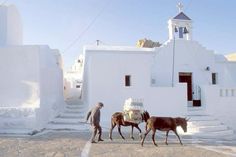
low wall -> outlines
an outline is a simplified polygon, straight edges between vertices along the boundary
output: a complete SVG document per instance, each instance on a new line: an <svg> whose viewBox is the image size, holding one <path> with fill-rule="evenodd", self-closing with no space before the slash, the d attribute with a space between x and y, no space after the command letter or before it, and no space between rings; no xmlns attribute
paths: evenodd
<svg viewBox="0 0 236 157"><path fill-rule="evenodd" d="M49 68L45 69L42 69L41 79L40 86L41 84L40 93L40 106L37 110L36 114L36 118L37 124L36 129L42 128L50 121L56 116L63 110L65 106L63 94L63 88L62 73L63 72L58 69Z"/></svg>
<svg viewBox="0 0 236 157"><path fill-rule="evenodd" d="M202 102L205 104L207 113L214 115L227 125L235 130L236 130L236 120L235 122L236 116L236 106L235 108L236 102L236 87L231 87L229 88L225 87L221 87L217 85L213 86L205 86L201 87L202 95Z"/></svg>
<svg viewBox="0 0 236 157"><path fill-rule="evenodd" d="M39 80L40 82L39 73L39 54L38 47L21 47L15 46L17 47L6 47L0 49L0 70L1 74L0 83L0 107L29 107L34 108L39 107L40 99L40 89Z"/></svg>
<svg viewBox="0 0 236 157"><path fill-rule="evenodd" d="M113 113L118 112L123 112L123 107L125 100L129 98L129 97L143 100L144 107L151 115L156 116L181 116L186 114L187 110L187 103L186 84L179 84L175 87L148 87L144 89L132 88L122 88L121 90L109 91L105 92L101 90L100 93L93 93L93 91L90 91L89 99L88 102L89 108L93 107L98 100L104 103L104 107L101 111L102 113L101 120L104 126L110 127L110 120Z"/></svg>

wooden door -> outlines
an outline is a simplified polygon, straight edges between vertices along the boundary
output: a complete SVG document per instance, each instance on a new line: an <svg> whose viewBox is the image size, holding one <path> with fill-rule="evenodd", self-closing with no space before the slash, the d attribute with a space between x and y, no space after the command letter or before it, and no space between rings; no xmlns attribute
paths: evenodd
<svg viewBox="0 0 236 157"><path fill-rule="evenodd" d="M188 101L192 101L192 74L190 73L179 73L179 82L182 83L180 82L185 83L187 83L187 95Z"/></svg>

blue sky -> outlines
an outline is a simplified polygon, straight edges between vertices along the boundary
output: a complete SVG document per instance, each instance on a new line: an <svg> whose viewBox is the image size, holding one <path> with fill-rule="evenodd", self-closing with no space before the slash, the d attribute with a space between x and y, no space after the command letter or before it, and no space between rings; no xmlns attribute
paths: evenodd
<svg viewBox="0 0 236 157"><path fill-rule="evenodd" d="M236 1L232 0L144 0L8 0L5 4L15 4L21 14L24 31L24 44L46 44L53 48L59 49L63 56L64 62L66 67L72 65L74 61L82 52L83 45L90 44L94 44L97 39L101 40L104 44L111 45L123 45L134 46L139 39L146 38L163 43L168 39L168 34L167 23L168 19L176 15L178 11L176 6L178 2L184 3L184 11L193 21L193 39L200 42L204 46L209 49L215 50L216 53L227 54L232 52L236 52L236 14L235 10L236 6ZM76 43L68 49L68 47L80 36ZM4 1L0 0L0 3Z"/></svg>

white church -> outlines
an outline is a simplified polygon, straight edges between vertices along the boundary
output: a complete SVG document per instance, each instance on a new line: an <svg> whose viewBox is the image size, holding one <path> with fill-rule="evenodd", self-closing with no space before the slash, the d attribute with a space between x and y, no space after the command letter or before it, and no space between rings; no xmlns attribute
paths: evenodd
<svg viewBox="0 0 236 157"><path fill-rule="evenodd" d="M118 111L122 111L125 100L129 98L133 98L137 101L143 102L145 108L151 115L160 116L186 116L191 118L189 123L190 133L200 136L211 137L216 136L227 137L231 137L234 133L236 129L235 114L236 110L235 106L236 102L236 60L232 59L231 55L227 56L215 54L213 50L209 50L193 39L192 19L185 14L182 10L182 6L179 4L179 13L168 20L169 38L165 43L158 47L150 48L119 46L91 45L84 47L83 55L70 72L64 72L64 79L62 74L63 70L62 60L58 51L42 45L21 45L21 27L11 27L11 23L6 24L4 27L0 27L1 38L0 56L1 60L0 65L0 70L4 77L1 78L0 85L1 92L0 99L0 131L5 133L12 132L17 129L18 124L25 123L25 128L33 130L45 129L59 129L63 128L78 129L85 128L81 123L87 110L93 106L98 101L103 102L105 106L102 110L102 125L110 128L110 118L113 113ZM11 19L13 23L20 20L16 9L11 7L1 6L0 20L7 18ZM13 36L9 33L4 34L6 27L9 27L8 32L16 31L20 34ZM3 12L8 9L12 9L12 16L10 12Z"/></svg>
<svg viewBox="0 0 236 157"><path fill-rule="evenodd" d="M221 122L212 122L212 125L218 126L223 122L236 130L235 116L236 108L235 109L236 99L236 61L228 61L224 55L215 54L213 50L209 50L193 39L192 19L183 12L180 5L180 12L175 16L168 20L169 38L164 44L159 47L151 48L144 48L117 46L85 46L83 51L84 57L84 62L82 94L83 101L88 105L92 105L99 101L104 102L105 106L104 111L105 119L109 119L112 113L122 110L122 105L127 98L134 98L141 99L145 105L145 109L153 115L164 116L176 116L185 115L189 116L198 115L203 115L199 117L196 116L190 119L206 120L211 119L208 115L213 115L220 119ZM211 125L210 121L207 125Z"/></svg>

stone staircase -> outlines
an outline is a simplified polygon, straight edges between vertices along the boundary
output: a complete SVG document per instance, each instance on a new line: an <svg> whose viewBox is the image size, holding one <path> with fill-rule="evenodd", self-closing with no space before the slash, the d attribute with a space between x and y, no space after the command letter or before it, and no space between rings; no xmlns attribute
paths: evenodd
<svg viewBox="0 0 236 157"><path fill-rule="evenodd" d="M191 119L188 122L188 130L187 135L192 135L193 138L202 139L232 139L234 136L235 138L234 130L233 130L227 126L218 119L215 117L208 114L206 114L204 109L200 107L189 107L188 109L188 113L186 116Z"/></svg>
<svg viewBox="0 0 236 157"><path fill-rule="evenodd" d="M83 102L76 98L72 98L74 99L70 99L66 100L66 104L67 104L64 111L47 124L46 129L53 130L69 130L84 131L89 129L89 125L84 122L87 111L87 109Z"/></svg>

